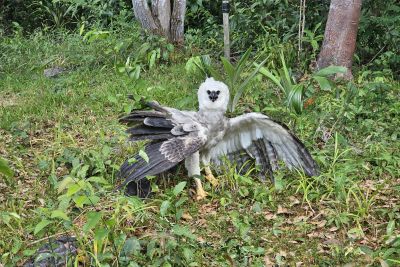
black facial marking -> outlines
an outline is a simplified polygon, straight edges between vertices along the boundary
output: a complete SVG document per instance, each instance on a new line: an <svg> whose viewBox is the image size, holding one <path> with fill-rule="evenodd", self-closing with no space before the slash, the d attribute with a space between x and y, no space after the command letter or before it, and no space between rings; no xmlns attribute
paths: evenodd
<svg viewBox="0 0 400 267"><path fill-rule="evenodd" d="M218 98L218 94L219 96L220 91L211 91L210 93L209 89L207 92L209 96L209 99L213 102L215 102Z"/></svg>

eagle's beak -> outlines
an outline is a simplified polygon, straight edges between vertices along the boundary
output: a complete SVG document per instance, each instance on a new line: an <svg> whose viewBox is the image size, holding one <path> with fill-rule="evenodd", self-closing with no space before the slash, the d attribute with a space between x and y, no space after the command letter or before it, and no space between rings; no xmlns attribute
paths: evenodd
<svg viewBox="0 0 400 267"><path fill-rule="evenodd" d="M216 91L211 91L211 93L209 95L209 99L213 102L214 102L218 99L218 95Z"/></svg>

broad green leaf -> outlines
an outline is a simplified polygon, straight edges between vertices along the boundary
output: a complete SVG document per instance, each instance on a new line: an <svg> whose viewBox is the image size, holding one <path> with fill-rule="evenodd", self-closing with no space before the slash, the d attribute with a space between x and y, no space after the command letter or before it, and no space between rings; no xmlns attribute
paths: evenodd
<svg viewBox="0 0 400 267"><path fill-rule="evenodd" d="M118 66L117 69L118 73L125 73L126 69L125 66Z"/></svg>
<svg viewBox="0 0 400 267"><path fill-rule="evenodd" d="M242 56L239 60L237 64L236 65L235 70L235 74L232 80L232 83L236 83L239 79L241 74L242 73L248 59L249 59L251 52L251 48L249 48Z"/></svg>
<svg viewBox="0 0 400 267"><path fill-rule="evenodd" d="M294 110L297 114L301 114L301 113L303 109L302 97L303 91L303 86L299 84L295 86L294 87L289 93L288 98L288 106L294 109Z"/></svg>
<svg viewBox="0 0 400 267"><path fill-rule="evenodd" d="M186 247L184 247L183 250L183 254L186 260L189 262L193 259L193 254L194 256L193 250L190 249Z"/></svg>
<svg viewBox="0 0 400 267"><path fill-rule="evenodd" d="M170 43L166 45L167 50L171 52L174 51L174 45Z"/></svg>
<svg viewBox="0 0 400 267"><path fill-rule="evenodd" d="M195 239L196 238L194 234L190 231L190 229L185 226L181 226L177 224L175 225L174 225L172 229L173 233L179 236L183 236L191 239Z"/></svg>
<svg viewBox="0 0 400 267"><path fill-rule="evenodd" d="M125 103L123 108L126 115L127 114L128 114L132 111L133 107L129 104L127 104Z"/></svg>
<svg viewBox="0 0 400 267"><path fill-rule="evenodd" d="M75 183L71 184L68 188L66 195L69 196L71 196L80 191L82 188L79 184Z"/></svg>
<svg viewBox="0 0 400 267"><path fill-rule="evenodd" d="M317 50L318 50L319 46L317 41L315 40L313 40L309 43L311 43L311 47L312 46L314 51Z"/></svg>
<svg viewBox="0 0 400 267"><path fill-rule="evenodd" d="M385 259L388 259L390 257L395 253L398 251L397 248L392 247L388 249L383 253L382 257ZM384 265L388 267L390 266L388 265Z"/></svg>
<svg viewBox="0 0 400 267"><path fill-rule="evenodd" d="M314 33L309 30L305 29L304 32L308 37L312 37L310 38L311 40L314 36ZM302 38L306 40L308 39L304 38Z"/></svg>
<svg viewBox="0 0 400 267"><path fill-rule="evenodd" d="M87 171L88 171L90 166L86 164L82 166L81 169L80 168L77 174L77 177L84 179L86 177Z"/></svg>
<svg viewBox="0 0 400 267"><path fill-rule="evenodd" d="M94 195L88 196L84 195L80 195L73 198L73 200L75 203L77 207L82 208L84 204L89 205L93 205L97 203L100 199L99 197Z"/></svg>
<svg viewBox="0 0 400 267"><path fill-rule="evenodd" d="M31 256L36 253L36 249L27 249L23 251L23 255L25 256L29 256L27 257Z"/></svg>
<svg viewBox="0 0 400 267"><path fill-rule="evenodd" d="M176 196L183 190L186 185L186 182L184 181L182 182L181 182L174 187L173 192L174 196Z"/></svg>
<svg viewBox="0 0 400 267"><path fill-rule="evenodd" d="M200 56L196 56L188 59L185 66L186 73L189 75L207 75L207 73L202 65L201 59Z"/></svg>
<svg viewBox="0 0 400 267"><path fill-rule="evenodd" d="M68 176L62 180L58 185L57 188L58 186L58 194L60 194L63 190L64 192L64 190L69 184L74 183L74 181L72 177Z"/></svg>
<svg viewBox="0 0 400 267"><path fill-rule="evenodd" d="M260 68L259 72L267 77L273 82L285 93L287 93L286 92L280 81L280 80L279 76L276 76L265 68L263 67L261 68Z"/></svg>
<svg viewBox="0 0 400 267"><path fill-rule="evenodd" d="M390 220L387 226L386 232L388 236L392 235L395 228L395 220Z"/></svg>
<svg viewBox="0 0 400 267"><path fill-rule="evenodd" d="M93 205L97 204L100 200L100 197L99 197L95 195L91 195L91 197L90 195L85 203L85 204L89 205Z"/></svg>
<svg viewBox="0 0 400 267"><path fill-rule="evenodd" d="M360 246L360 250L367 255L371 255L369 256L373 255L373 250L370 248L366 246Z"/></svg>
<svg viewBox="0 0 400 267"><path fill-rule="evenodd" d="M108 235L110 231L108 228L102 227L103 228L99 228L95 230L95 234L94 236L95 240L100 241L104 240Z"/></svg>
<svg viewBox="0 0 400 267"><path fill-rule="evenodd" d="M240 182L248 185L252 185L253 183L253 179L248 178L250 177L245 176L241 176L243 175L239 176Z"/></svg>
<svg viewBox="0 0 400 267"><path fill-rule="evenodd" d="M134 72L133 71L134 75L132 77L130 74L130 78L133 78L134 80L138 80L140 76L141 70L141 69L140 65L137 65Z"/></svg>
<svg viewBox="0 0 400 267"><path fill-rule="evenodd" d="M211 66L211 57L208 55L203 55L199 58L201 58L201 63L205 66Z"/></svg>
<svg viewBox="0 0 400 267"><path fill-rule="evenodd" d="M10 167L9 166L7 162L7 161L2 158L0 158L0 173L3 174L8 177L12 177L14 174Z"/></svg>
<svg viewBox="0 0 400 267"><path fill-rule="evenodd" d="M156 51L152 51L150 56L149 63L149 69L152 69L154 67L156 60L157 53Z"/></svg>
<svg viewBox="0 0 400 267"><path fill-rule="evenodd" d="M251 52L251 48L252 47L248 48L244 54L242 55L237 64L238 69L239 68L244 65L245 65L245 64L250 56Z"/></svg>
<svg viewBox="0 0 400 267"><path fill-rule="evenodd" d="M102 215L102 213L101 212L89 211L87 215L87 221L85 225L83 227L83 231L86 233L97 225L101 219Z"/></svg>
<svg viewBox="0 0 400 267"><path fill-rule="evenodd" d="M164 201L163 201L160 207L160 214L161 216L165 216L167 211L170 206L171 202L170 204L170 201L166 200Z"/></svg>
<svg viewBox="0 0 400 267"><path fill-rule="evenodd" d="M331 85L328 79L324 77L320 76L313 76L313 77L318 83L321 88L321 90L328 91L332 90L331 89Z"/></svg>
<svg viewBox="0 0 400 267"><path fill-rule="evenodd" d="M283 52L281 50L280 57L281 57L282 69L284 74L284 78L286 79L283 79L287 82L289 87L292 87L293 86L289 72L289 69L287 68Z"/></svg>
<svg viewBox="0 0 400 267"><path fill-rule="evenodd" d="M127 256L136 255L141 250L141 246L138 239L136 237L132 237L128 239L127 239L122 250L122 255Z"/></svg>
<svg viewBox="0 0 400 267"><path fill-rule="evenodd" d="M229 78L229 79L233 80L233 78L235 74L235 69L233 65L224 57L221 57L221 60L223 64L224 69L227 74Z"/></svg>
<svg viewBox="0 0 400 267"><path fill-rule="evenodd" d="M151 259L153 259L153 257L156 251L156 242L154 239L152 240L147 244L147 248L146 255Z"/></svg>
<svg viewBox="0 0 400 267"><path fill-rule="evenodd" d="M54 210L53 212L52 210L51 217L52 218L60 218L64 220L68 221L70 220L68 216L66 215L64 211L60 210Z"/></svg>
<svg viewBox="0 0 400 267"><path fill-rule="evenodd" d="M119 232L121 233L113 233L114 244L118 247L122 247L125 242L125 241L127 237L127 235L123 232Z"/></svg>
<svg viewBox="0 0 400 267"><path fill-rule="evenodd" d="M347 69L346 67L340 66L329 66L327 67L322 69L318 71L313 75L318 76L322 76L324 77L332 75L338 73L346 73Z"/></svg>
<svg viewBox="0 0 400 267"><path fill-rule="evenodd" d="M149 158L147 154L144 150L140 150L139 152L139 156L143 158L142 159L146 161L146 163L149 163Z"/></svg>
<svg viewBox="0 0 400 267"><path fill-rule="evenodd" d="M52 223L52 221L45 219L44 219L36 225L34 231L34 235L38 234L41 230L42 230L48 225Z"/></svg>
<svg viewBox="0 0 400 267"><path fill-rule="evenodd" d="M211 68L211 60L209 56L210 55L201 55L203 56L198 56L192 57L188 60L186 64L185 69L188 74L202 76L210 76L210 72L209 72L208 68Z"/></svg>
<svg viewBox="0 0 400 267"><path fill-rule="evenodd" d="M82 208L83 208L83 205L88 201L88 197L85 195L79 195L81 196L77 196L73 198L73 200L75 203L77 207Z"/></svg>
<svg viewBox="0 0 400 267"><path fill-rule="evenodd" d="M182 197L175 203L175 207L179 207L180 206L188 200L188 198L186 197Z"/></svg>
<svg viewBox="0 0 400 267"><path fill-rule="evenodd" d="M141 57L141 56L145 55L150 48L151 47L149 43L145 42L147 43L142 44L141 48L140 49L137 54L137 57Z"/></svg>

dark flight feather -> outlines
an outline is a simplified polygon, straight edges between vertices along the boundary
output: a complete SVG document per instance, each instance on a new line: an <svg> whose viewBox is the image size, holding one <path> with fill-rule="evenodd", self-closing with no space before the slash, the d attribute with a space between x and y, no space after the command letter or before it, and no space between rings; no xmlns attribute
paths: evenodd
<svg viewBox="0 0 400 267"><path fill-rule="evenodd" d="M143 122L144 122L145 125L155 127L163 128L172 129L174 126L172 122L164 118L146 117Z"/></svg>
<svg viewBox="0 0 400 267"><path fill-rule="evenodd" d="M170 133L170 129L166 128L156 127L151 127L144 125L141 125L127 129L127 131L126 132L132 135L146 135L161 134L165 134Z"/></svg>

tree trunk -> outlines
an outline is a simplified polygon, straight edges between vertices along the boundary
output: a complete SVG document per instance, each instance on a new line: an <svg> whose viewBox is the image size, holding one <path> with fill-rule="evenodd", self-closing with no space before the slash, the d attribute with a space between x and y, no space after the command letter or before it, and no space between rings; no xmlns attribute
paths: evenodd
<svg viewBox="0 0 400 267"><path fill-rule="evenodd" d="M168 41L179 45L183 44L184 38L184 20L186 8L186 0L173 0L173 7L171 11L171 0L151 0L151 10L146 0L132 0L133 7L135 16L144 29L151 31L153 33L166 37Z"/></svg>
<svg viewBox="0 0 400 267"><path fill-rule="evenodd" d="M170 27L171 11L171 7L170 0L153 0L152 3L152 13L155 20L157 20L161 28L163 34L169 41L170 35Z"/></svg>
<svg viewBox="0 0 400 267"><path fill-rule="evenodd" d="M161 27L160 26L154 18L146 0L132 0L132 2L135 18L139 21L143 28L143 29L148 30L154 33L159 34L160 34Z"/></svg>
<svg viewBox="0 0 400 267"><path fill-rule="evenodd" d="M184 22L186 7L186 0L175 0L173 6L173 10L171 18L171 40L173 43L182 45L184 41Z"/></svg>
<svg viewBox="0 0 400 267"><path fill-rule="evenodd" d="M332 65L343 66L347 68L347 72L342 76L346 79L353 79L351 68L356 45L356 41L358 26L360 18L362 0L331 0L329 13L327 23L325 30L323 45L317 61L317 70Z"/></svg>

